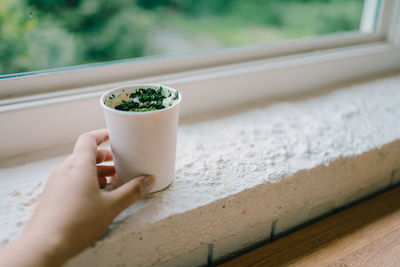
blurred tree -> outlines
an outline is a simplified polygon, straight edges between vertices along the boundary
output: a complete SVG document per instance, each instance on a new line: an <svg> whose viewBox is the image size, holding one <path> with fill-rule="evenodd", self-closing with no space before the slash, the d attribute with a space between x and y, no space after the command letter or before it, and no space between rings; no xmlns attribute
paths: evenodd
<svg viewBox="0 0 400 267"><path fill-rule="evenodd" d="M30 6L34 7L38 10L40 10L49 13L59 13L64 11L67 9L71 9L75 8L80 4L81 0L26 0L26 1L29 7Z"/></svg>
<svg viewBox="0 0 400 267"><path fill-rule="evenodd" d="M358 29L364 0L253 0L249 1L229 0L61 0L1 0L0 9L0 74L28 71L73 65L153 55L163 51L171 51L171 49L157 50L159 47L183 43L185 48L208 49L224 46L240 45L257 42L322 34ZM170 39L166 42L160 42L160 37ZM156 39L159 44L151 45ZM158 38L153 38L156 33Z"/></svg>
<svg viewBox="0 0 400 267"><path fill-rule="evenodd" d="M203 15L218 14L222 14L226 12L230 7L232 3L238 0L204 0L200 1L196 0L155 0L151 1L147 0L136 0L137 5L142 8L149 9L168 8L177 10L188 15L196 16Z"/></svg>
<svg viewBox="0 0 400 267"><path fill-rule="evenodd" d="M105 26L97 32L88 33L83 38L82 36L84 47L81 48L86 51L85 53L86 61L101 61L130 58L143 56L146 50L147 36L149 34L152 22L151 17L144 12L134 8L130 8L122 11L111 17Z"/></svg>
<svg viewBox="0 0 400 267"><path fill-rule="evenodd" d="M27 46L27 52L29 56L29 60L28 62L30 68L37 69L42 69L53 68L63 66L75 65L77 61L76 52L76 44L73 35L61 27L56 26L51 22L41 21L38 28L26 34L25 39Z"/></svg>
<svg viewBox="0 0 400 267"><path fill-rule="evenodd" d="M24 40L25 34L31 31L35 28L36 21L32 20L28 11L23 7L25 7L22 1L14 0L2 0L0 7L0 73L9 73L29 70L29 66L26 65L26 59L27 55L26 50L26 44Z"/></svg>

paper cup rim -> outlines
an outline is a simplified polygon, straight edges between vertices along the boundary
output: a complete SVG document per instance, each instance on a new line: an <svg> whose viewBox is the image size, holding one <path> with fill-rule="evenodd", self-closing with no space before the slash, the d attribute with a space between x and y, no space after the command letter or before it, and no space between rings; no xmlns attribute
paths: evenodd
<svg viewBox="0 0 400 267"><path fill-rule="evenodd" d="M125 115L130 115L137 116L151 114L163 112L172 109L178 105L181 102L182 98L182 94L177 90L171 87L159 84L132 84L130 85L126 85L113 88L109 90L104 93L103 94L100 99L100 104L103 108L103 109L115 112L118 114ZM169 107L157 110L136 112L119 110L110 107L105 104L104 105L104 100L105 96L110 94L111 92L119 90L123 88L138 87L138 88L143 87L143 88L151 86L152 87L163 87L174 90L174 91L178 92L179 96L179 99L170 106Z"/></svg>

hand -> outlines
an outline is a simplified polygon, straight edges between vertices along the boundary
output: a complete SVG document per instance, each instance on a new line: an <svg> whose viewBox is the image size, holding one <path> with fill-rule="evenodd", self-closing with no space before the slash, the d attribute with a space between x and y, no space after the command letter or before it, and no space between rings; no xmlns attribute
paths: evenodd
<svg viewBox="0 0 400 267"><path fill-rule="evenodd" d="M3 266L58 266L94 242L104 233L108 226L119 213L142 197L154 184L154 176L144 176L138 177L110 192L100 190L99 185L104 186L106 182L106 177L115 175L114 166L98 166L99 163L112 160L112 155L110 151L96 148L102 143L108 139L108 131L104 129L82 134L77 140L73 153L58 167L51 173L46 184L38 205L23 234L17 241L8 245L7 255L1 255L5 252L0 249L0 266L4 259L12 259ZM16 261L12 261L13 254L17 254Z"/></svg>

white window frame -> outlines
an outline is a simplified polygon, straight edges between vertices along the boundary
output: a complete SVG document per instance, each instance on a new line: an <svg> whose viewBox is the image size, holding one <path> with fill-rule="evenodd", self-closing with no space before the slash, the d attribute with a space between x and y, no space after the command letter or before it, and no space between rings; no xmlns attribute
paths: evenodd
<svg viewBox="0 0 400 267"><path fill-rule="evenodd" d="M350 46L376 42L386 41L388 29L393 10L398 0L365 0L364 8L361 21L360 32L352 32L333 34L325 36L310 38L303 38L270 45L262 45L191 53L183 55L132 59L85 65L56 69L30 72L26 73L4 75L0 76L0 99L24 95L75 88L124 80L131 80L141 78L181 72L183 71L199 69L277 57ZM379 10L381 18L376 26L376 17ZM379 8L382 3L383 8Z"/></svg>
<svg viewBox="0 0 400 267"><path fill-rule="evenodd" d="M348 33L295 40L269 46L256 46L203 52L186 55L123 61L117 64L111 63L73 67L64 69L23 74L15 77L0 79L0 130L1 142L0 159L66 143L73 142L79 133L105 126L98 100L100 95L109 88L132 83L159 83L174 86L182 92L184 99L181 112L183 118L190 117L270 97L276 97L324 87L337 83L376 74L400 69L400 0L366 0L361 27L361 31L370 31L367 16L372 17L367 5L383 5L379 10L381 18L373 33Z"/></svg>

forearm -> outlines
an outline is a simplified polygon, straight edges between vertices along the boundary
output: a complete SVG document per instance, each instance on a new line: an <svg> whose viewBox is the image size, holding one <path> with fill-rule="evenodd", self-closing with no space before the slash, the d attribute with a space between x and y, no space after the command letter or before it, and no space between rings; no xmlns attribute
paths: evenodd
<svg viewBox="0 0 400 267"><path fill-rule="evenodd" d="M155 178L151 176L143 176L137 177L118 188L110 192L101 191L99 185L100 178L115 177L115 167L97 165L103 162L112 160L112 152L107 150L98 150L97 146L108 140L108 131L104 129L87 133L80 136L74 148L74 153L68 157L65 161L50 174L44 190L40 197L40 201L22 236L18 239L0 248L0 266L15 267L35 267L60 266L94 242L106 231L108 226L119 213L139 199L154 186Z"/></svg>
<svg viewBox="0 0 400 267"><path fill-rule="evenodd" d="M57 247L58 246L52 246L50 241L46 238L39 240L35 240L28 237L23 236L18 239L0 248L0 266L19 267L34 267L61 266L65 260L64 253L61 253Z"/></svg>

